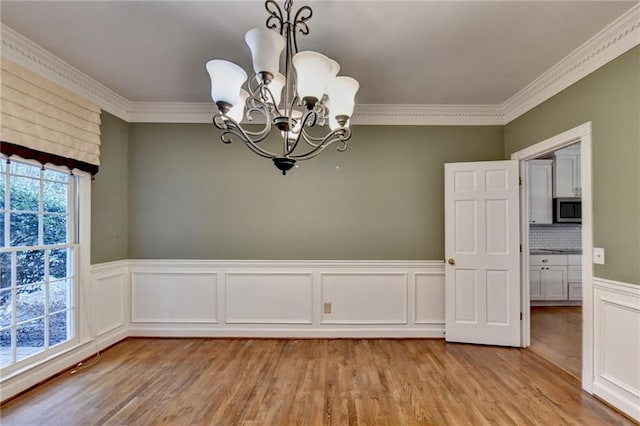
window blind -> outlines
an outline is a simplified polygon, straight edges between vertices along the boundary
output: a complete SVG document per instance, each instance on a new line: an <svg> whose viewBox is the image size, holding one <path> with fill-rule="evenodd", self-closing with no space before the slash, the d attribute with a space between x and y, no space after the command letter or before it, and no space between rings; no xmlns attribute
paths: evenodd
<svg viewBox="0 0 640 426"><path fill-rule="evenodd" d="M82 164L90 165L91 172L95 173L99 165L100 149L100 108L59 85L3 57L0 57L0 139L3 145L2 152L10 151L15 154L21 154L11 150L10 146L23 147L21 153L36 152L50 154L61 159L70 159ZM67 164L58 160L58 164ZM39 158L31 158L41 160L42 154Z"/></svg>

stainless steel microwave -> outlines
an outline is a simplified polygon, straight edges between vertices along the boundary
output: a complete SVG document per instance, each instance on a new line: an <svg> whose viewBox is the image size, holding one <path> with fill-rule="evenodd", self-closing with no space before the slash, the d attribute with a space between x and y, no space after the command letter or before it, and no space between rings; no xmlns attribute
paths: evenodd
<svg viewBox="0 0 640 426"><path fill-rule="evenodd" d="M553 211L554 223L581 223L581 198L577 197L566 197L562 198L554 198L553 207Z"/></svg>

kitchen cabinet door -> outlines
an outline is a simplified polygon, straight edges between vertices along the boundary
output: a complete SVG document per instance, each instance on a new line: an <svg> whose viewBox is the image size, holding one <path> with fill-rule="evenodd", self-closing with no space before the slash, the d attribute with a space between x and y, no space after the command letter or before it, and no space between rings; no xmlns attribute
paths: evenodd
<svg viewBox="0 0 640 426"><path fill-rule="evenodd" d="M580 197L582 192L581 188L580 173L580 151L579 144L554 152L554 170L553 189L554 197Z"/></svg>
<svg viewBox="0 0 640 426"><path fill-rule="evenodd" d="M544 300L567 300L568 298L567 268L565 267L554 266L544 267L542 271L542 280L544 291Z"/></svg>
<svg viewBox="0 0 640 426"><path fill-rule="evenodd" d="M532 160L528 162L528 177L529 181L527 186L529 207L529 219L531 224L552 224L552 164L553 160Z"/></svg>
<svg viewBox="0 0 640 426"><path fill-rule="evenodd" d="M542 284L542 271L540 267L535 267L529 269L530 294L530 300L534 301L537 300L544 300L544 294Z"/></svg>

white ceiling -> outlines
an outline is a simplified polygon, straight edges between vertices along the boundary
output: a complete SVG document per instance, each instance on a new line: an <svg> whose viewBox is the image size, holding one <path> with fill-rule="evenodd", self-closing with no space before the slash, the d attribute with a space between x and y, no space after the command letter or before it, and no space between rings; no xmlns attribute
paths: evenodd
<svg viewBox="0 0 640 426"><path fill-rule="evenodd" d="M309 22L310 35L298 38L301 50L318 50L337 60L342 66L340 74L354 76L362 84L356 102L365 104L500 105L637 3L608 1L530 1L461 2L457 1L317 1L295 1L294 8L308 3L313 9L313 16ZM137 102L209 102L209 82L204 63L209 59L222 58L236 62L251 71L250 51L244 42L244 33L251 28L264 26L267 15L262 1L122 1L114 2L12 1L2 0L0 7L1 22L130 101Z"/></svg>

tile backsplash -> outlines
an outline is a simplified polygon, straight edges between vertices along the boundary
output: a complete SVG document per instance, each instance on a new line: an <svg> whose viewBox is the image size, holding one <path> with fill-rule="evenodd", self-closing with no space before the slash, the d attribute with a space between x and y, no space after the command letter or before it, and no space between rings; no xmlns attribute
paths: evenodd
<svg viewBox="0 0 640 426"><path fill-rule="evenodd" d="M581 224L555 224L551 225L530 225L529 240L530 249L581 249L581 232L582 228Z"/></svg>

